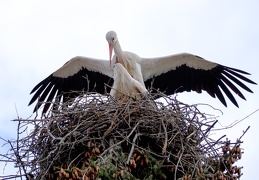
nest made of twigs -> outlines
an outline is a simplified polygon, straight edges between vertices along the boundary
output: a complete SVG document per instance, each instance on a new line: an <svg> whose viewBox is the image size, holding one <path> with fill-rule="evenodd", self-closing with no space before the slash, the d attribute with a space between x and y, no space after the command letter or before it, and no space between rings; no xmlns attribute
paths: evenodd
<svg viewBox="0 0 259 180"><path fill-rule="evenodd" d="M162 100L154 102L152 99L147 98L139 100L130 99L127 103L119 103L111 97L88 93L80 96L62 105L58 110L54 110L47 116L38 120L30 121L21 121L21 123L26 123L34 126L34 128L28 136L19 140L19 142L23 148L22 153L29 157L26 163L23 162L23 169L31 172L25 172L37 179L147 179L236 179L241 176L240 168L233 165L237 160L241 158L240 140L234 143L230 143L230 141L214 140L209 137L210 131L218 121L216 119L209 117L199 111L196 105L189 106L180 102L174 97L167 97L163 96Z"/></svg>

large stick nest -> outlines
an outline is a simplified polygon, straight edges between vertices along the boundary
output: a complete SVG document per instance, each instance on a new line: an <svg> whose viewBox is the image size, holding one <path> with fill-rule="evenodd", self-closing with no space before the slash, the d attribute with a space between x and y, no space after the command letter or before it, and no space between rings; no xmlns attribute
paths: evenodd
<svg viewBox="0 0 259 180"><path fill-rule="evenodd" d="M134 179L229 179L238 179L241 175L240 168L233 165L241 157L240 138L234 144L227 140L223 141L222 138L214 140L208 136L217 122L215 118L201 113L195 105L190 106L180 102L173 97L163 97L161 101L155 103L152 99L147 98L136 101L131 99L126 103L119 103L109 96L105 97L98 94L92 94L88 93L70 101L57 110L53 110L49 115L41 119L27 120L18 120L20 129L32 125L33 129L28 135L15 141L16 145L8 141L11 145L18 164L25 175L39 179Z"/></svg>

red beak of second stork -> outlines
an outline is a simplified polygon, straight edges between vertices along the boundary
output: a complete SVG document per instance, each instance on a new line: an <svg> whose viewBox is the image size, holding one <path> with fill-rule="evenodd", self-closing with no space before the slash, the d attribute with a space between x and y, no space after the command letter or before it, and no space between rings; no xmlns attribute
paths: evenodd
<svg viewBox="0 0 259 180"><path fill-rule="evenodd" d="M109 55L110 61L110 65L111 67L112 55L113 52L114 46L112 43L109 43Z"/></svg>
<svg viewBox="0 0 259 180"><path fill-rule="evenodd" d="M112 59L112 54L114 49L114 45L111 43L109 43L109 55L110 61L110 65L111 67ZM116 59L115 63L118 63L118 58L116 55Z"/></svg>

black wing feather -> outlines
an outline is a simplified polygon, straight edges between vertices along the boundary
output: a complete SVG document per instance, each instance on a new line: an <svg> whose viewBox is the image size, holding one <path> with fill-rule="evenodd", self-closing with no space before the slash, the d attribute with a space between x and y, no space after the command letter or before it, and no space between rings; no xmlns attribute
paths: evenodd
<svg viewBox="0 0 259 180"><path fill-rule="evenodd" d="M248 79L243 76L232 71L228 71L230 70L223 72L226 76L237 84L244 89L249 92L253 93L253 91L249 88L236 78L237 77L245 81L252 84L256 84L256 83ZM236 77L234 77L235 75Z"/></svg>
<svg viewBox="0 0 259 180"><path fill-rule="evenodd" d="M201 93L203 89L211 96L215 98L216 96L220 100L223 105L228 106L225 99L223 93L227 96L234 105L238 107L238 104L232 93L231 94L230 89L243 99L245 99L244 95L239 90L236 85L237 85L249 92L253 93L245 84L240 81L242 80L248 83L255 84L256 83L245 77L241 74L250 75L246 72L238 69L228 67L221 65L217 65L213 68L208 70L200 69L196 69L189 67L185 64L183 64L175 69L146 80L145 83L146 87L150 88L152 84L152 89L158 89L168 95L170 95L178 92L189 91L196 91L197 93ZM167 81L165 84L165 79Z"/></svg>
<svg viewBox="0 0 259 180"><path fill-rule="evenodd" d="M246 100L244 96L238 88L230 81L224 76L222 76L222 82L223 80L226 85L227 83L227 86L231 88L231 90L235 92L238 96L245 100Z"/></svg>
<svg viewBox="0 0 259 180"><path fill-rule="evenodd" d="M35 93L32 98L30 102L29 101L29 105L30 105L40 97L40 95L47 86L48 86L49 82L51 82L51 76L48 77L35 86L35 87L31 92L31 94L35 92Z"/></svg>
<svg viewBox="0 0 259 180"><path fill-rule="evenodd" d="M61 101L65 102L69 99L78 96L77 92L81 91L85 91L96 92L102 94L106 93L105 91L105 87L104 83L109 84L107 85L112 86L113 81L110 77L98 72L91 71L83 67L79 72L73 75L66 78L57 77L52 74L43 80L38 84L34 87L31 93L35 93L29 103L30 106L33 103L38 99L38 101L34 109L34 112L38 110L44 102L44 105L42 113L46 113L48 111L53 100L60 103ZM107 87L108 92L109 91L109 87Z"/></svg>

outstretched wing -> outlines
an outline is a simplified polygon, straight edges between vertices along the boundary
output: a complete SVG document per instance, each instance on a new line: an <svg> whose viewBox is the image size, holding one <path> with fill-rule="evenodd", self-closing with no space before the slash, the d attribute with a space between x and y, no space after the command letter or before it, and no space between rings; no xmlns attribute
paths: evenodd
<svg viewBox="0 0 259 180"><path fill-rule="evenodd" d="M191 54L183 53L166 57L146 59L148 58L142 58L141 64L143 77L147 88L151 87L159 90L169 95L179 92L188 91L195 91L200 94L204 90L213 97L217 97L226 107L227 105L223 93L227 96L234 105L238 107L238 104L230 90L234 92L243 99L245 99L244 95L241 92L238 88L238 86L244 89L249 92L253 93L242 81L253 84L257 84L244 76L245 75L250 75L247 72L237 69L221 65L204 59L198 56L193 55Z"/></svg>
<svg viewBox="0 0 259 180"><path fill-rule="evenodd" d="M32 89L31 94L34 93L34 94L29 104L30 105L37 100L38 100L33 112L37 111L43 104L43 109L42 113L46 113L50 107L53 101L58 102L66 102L69 98L78 96L77 91L95 91L102 94L105 93L106 88L104 84L105 83L111 86L113 82L112 75L112 69L109 64L109 60L102 60L84 57L74 57L60 68L39 83ZM107 87L107 91L109 91L109 87Z"/></svg>

